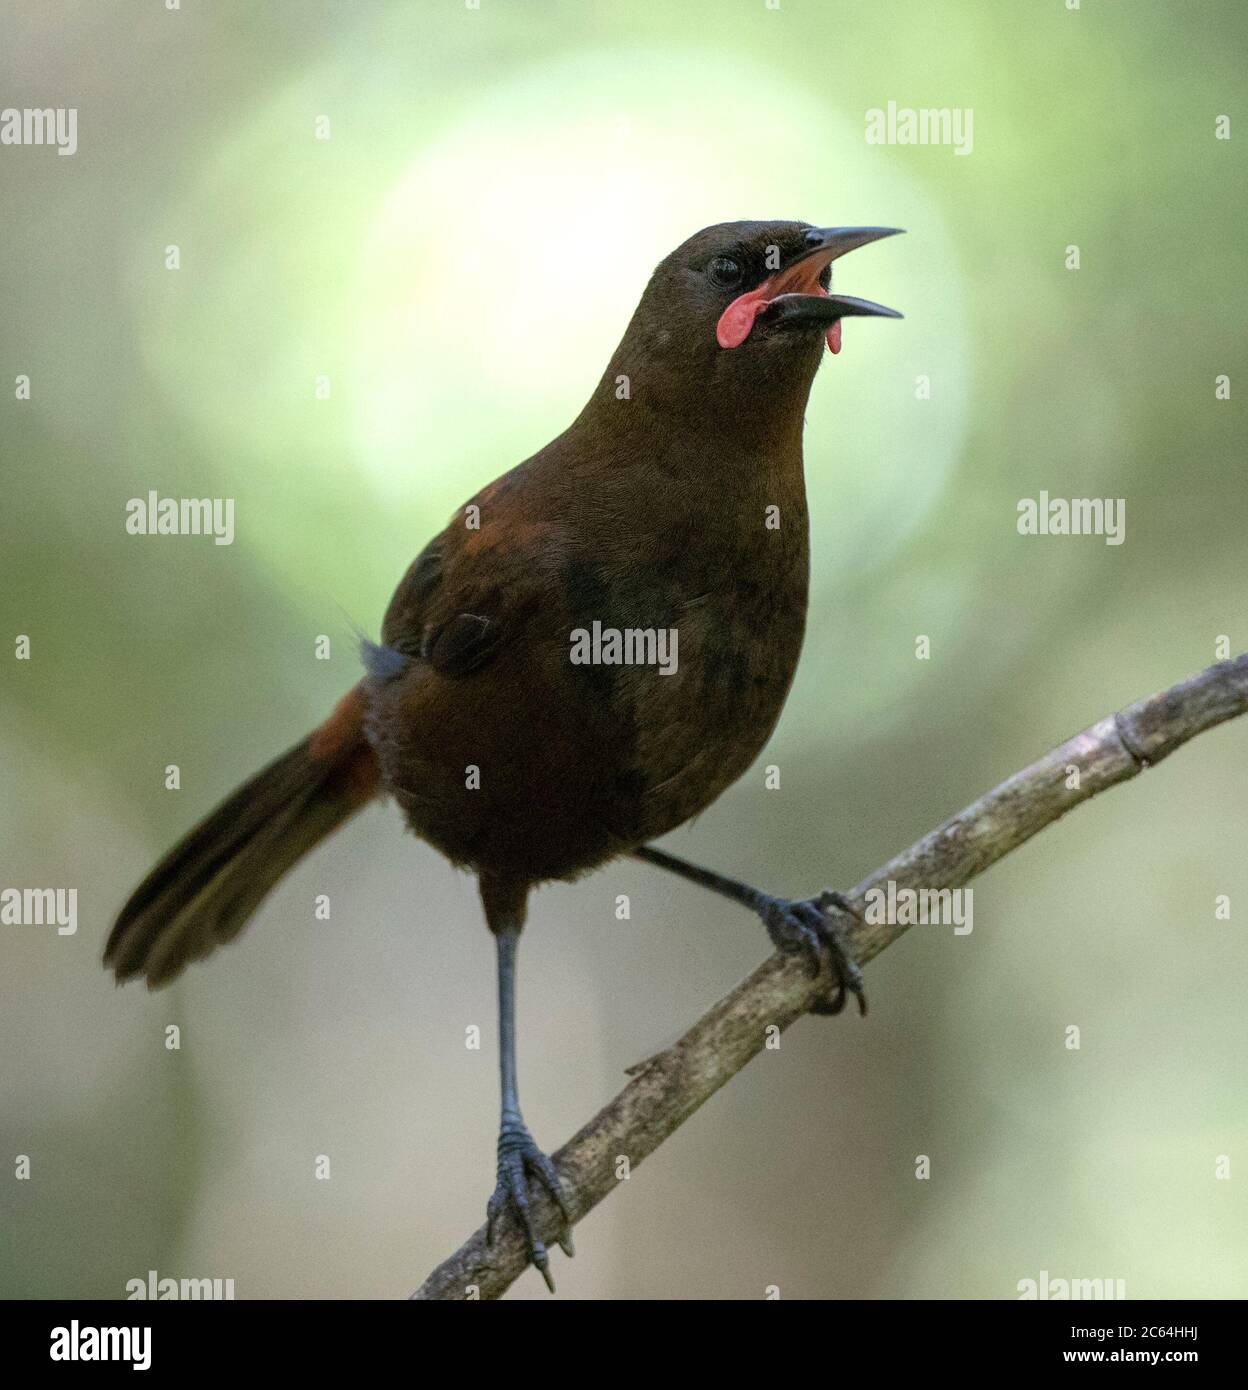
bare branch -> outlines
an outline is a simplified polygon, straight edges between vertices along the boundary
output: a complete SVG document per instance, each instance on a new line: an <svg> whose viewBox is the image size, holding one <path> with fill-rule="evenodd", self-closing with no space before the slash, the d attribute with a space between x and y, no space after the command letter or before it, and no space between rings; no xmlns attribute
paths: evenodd
<svg viewBox="0 0 1248 1390"><path fill-rule="evenodd" d="M1157 763L1196 734L1248 711L1248 654L1214 666L1154 696L1099 721L1004 782L884 865L845 895L858 916L843 923L858 962L868 962L907 929L904 925L861 921L868 891L894 881L898 887L935 889L960 887L1083 801ZM763 1047L768 1026L787 1027L828 991L828 978L810 979L798 958L775 954L697 1021L675 1045L645 1062L629 1084L552 1157L565 1182L574 1219L578 1220L616 1188L616 1158L626 1156L632 1170ZM431 1273L413 1297L419 1299L497 1298L523 1271L527 1263L522 1238L513 1227L488 1249L483 1226ZM544 1203L536 1211L541 1228L554 1230L553 1211Z"/></svg>

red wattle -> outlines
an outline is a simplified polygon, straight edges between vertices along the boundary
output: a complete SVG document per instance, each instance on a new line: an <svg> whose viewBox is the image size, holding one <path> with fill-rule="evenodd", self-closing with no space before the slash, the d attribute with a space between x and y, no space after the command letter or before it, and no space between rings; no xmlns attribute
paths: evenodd
<svg viewBox="0 0 1248 1390"><path fill-rule="evenodd" d="M842 320L837 319L828 330L826 335L829 351L834 354L838 354L841 349L841 338Z"/></svg>

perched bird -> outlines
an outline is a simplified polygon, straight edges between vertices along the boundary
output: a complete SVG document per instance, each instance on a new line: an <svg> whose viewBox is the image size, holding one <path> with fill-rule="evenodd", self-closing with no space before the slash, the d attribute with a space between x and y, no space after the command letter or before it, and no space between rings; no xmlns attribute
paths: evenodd
<svg viewBox="0 0 1248 1390"><path fill-rule="evenodd" d="M571 879L618 856L632 855L701 883L759 912L775 945L805 952L814 971L827 950L836 984L820 1011L839 1012L851 991L865 1012L861 978L824 909L837 895L789 902L687 863L648 845L705 808L751 765L775 726L797 666L808 600L808 523L802 456L804 409L825 344L837 353L846 316L901 316L875 303L829 292L831 262L897 228L822 228L782 221L726 223L699 231L659 264L593 395L574 422L550 444L482 490L413 561L386 611L379 644L362 644L365 675L321 726L235 792L152 870L120 912L103 957L120 980L142 975L154 989L236 934L286 870L376 795L393 796L416 834L477 877L485 918L497 945L502 1105L489 1233L508 1209L521 1221L531 1258L553 1291L548 1252L535 1227L530 1197L544 1187L564 1214L558 1241L571 1254L569 1216L559 1176L523 1121L516 1084L515 959L530 890L542 881Z"/></svg>

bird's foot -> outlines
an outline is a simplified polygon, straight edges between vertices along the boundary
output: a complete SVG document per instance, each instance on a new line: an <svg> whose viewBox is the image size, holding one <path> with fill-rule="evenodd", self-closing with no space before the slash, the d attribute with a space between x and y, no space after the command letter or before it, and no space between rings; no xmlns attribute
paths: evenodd
<svg viewBox="0 0 1248 1390"><path fill-rule="evenodd" d="M549 1157L539 1149L520 1116L504 1113L498 1140L497 1186L487 1205L487 1242L492 1245L499 1219L508 1207L518 1216L525 1237L529 1258L540 1273L551 1293L555 1291L547 1249L534 1228L530 1198L536 1182L548 1192L561 1213L562 1229L556 1240L569 1258L574 1254L571 1232L572 1220L560 1179Z"/></svg>
<svg viewBox="0 0 1248 1390"><path fill-rule="evenodd" d="M830 907L853 918L852 908L842 894L827 889L815 899L796 901L761 895L757 909L765 924L771 941L780 950L805 953L812 977L819 973L822 949L828 950L836 984L834 994L812 1006L811 1012L829 1015L839 1014L844 1008L850 993L856 998L860 1014L866 1015L867 1005L862 974L849 949L846 937L837 915L827 912Z"/></svg>

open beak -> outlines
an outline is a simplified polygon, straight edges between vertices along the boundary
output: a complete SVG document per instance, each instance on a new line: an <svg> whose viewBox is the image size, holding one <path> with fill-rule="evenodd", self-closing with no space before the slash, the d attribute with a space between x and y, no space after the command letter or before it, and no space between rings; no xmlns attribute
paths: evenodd
<svg viewBox="0 0 1248 1390"><path fill-rule="evenodd" d="M811 247L768 278L759 287L736 298L723 313L717 326L717 340L722 348L736 348L748 338L756 320L778 329L819 327L825 331L830 351L839 352L841 344L841 319L852 316L903 317L898 311L852 296L827 293L818 281L824 270L840 256L879 239L900 233L903 229L878 227L814 228L806 234Z"/></svg>

